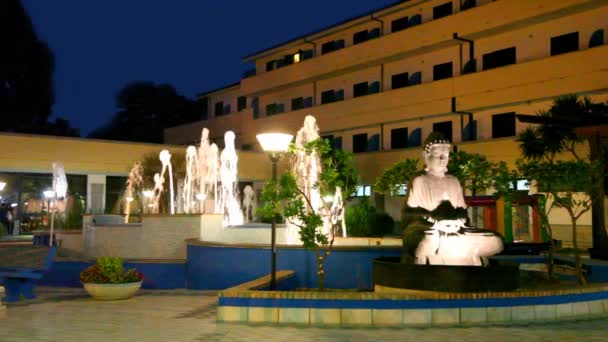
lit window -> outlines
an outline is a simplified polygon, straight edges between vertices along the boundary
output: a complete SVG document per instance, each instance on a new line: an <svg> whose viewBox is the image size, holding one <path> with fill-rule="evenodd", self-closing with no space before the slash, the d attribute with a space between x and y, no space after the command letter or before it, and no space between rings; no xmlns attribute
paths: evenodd
<svg viewBox="0 0 608 342"><path fill-rule="evenodd" d="M301 56L300 52L296 53L295 52L293 59L294 63L299 63L301 60Z"/></svg>
<svg viewBox="0 0 608 342"><path fill-rule="evenodd" d="M399 184L398 183L396 192L391 195L396 196L405 196L407 193L407 185L405 184Z"/></svg>
<svg viewBox="0 0 608 342"><path fill-rule="evenodd" d="M355 190L352 196L355 197L370 197L371 195L371 185L359 185L355 187Z"/></svg>

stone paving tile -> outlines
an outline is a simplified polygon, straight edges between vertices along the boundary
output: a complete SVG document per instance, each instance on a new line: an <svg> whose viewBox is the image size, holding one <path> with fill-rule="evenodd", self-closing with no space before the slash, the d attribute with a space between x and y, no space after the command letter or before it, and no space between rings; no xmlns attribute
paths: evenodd
<svg viewBox="0 0 608 342"><path fill-rule="evenodd" d="M134 298L123 301L106 302L93 300L85 296L81 290L65 289L42 289L37 300L20 305L8 305L5 314L0 313L0 341L170 341L322 341L527 341L608 341L608 318L578 321L528 324L438 328L379 328L284 326L269 324L248 325L216 322L217 298L212 292L178 290L158 292L144 291Z"/></svg>

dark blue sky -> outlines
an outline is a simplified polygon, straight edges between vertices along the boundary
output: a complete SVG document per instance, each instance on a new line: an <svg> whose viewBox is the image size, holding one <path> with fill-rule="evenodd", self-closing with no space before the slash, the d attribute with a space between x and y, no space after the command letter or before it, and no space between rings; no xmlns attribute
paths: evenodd
<svg viewBox="0 0 608 342"><path fill-rule="evenodd" d="M99 0L95 1L41 0L22 0L31 17L39 37L48 43L56 57L55 82L55 104L52 116L66 118L86 136L90 131L106 122L116 112L115 95L128 81L145 80L174 85L181 94L191 97L198 93L238 81L246 66L241 61L242 57L262 49L394 2L396 0L311 0L300 2L269 0L262 1L196 0L163 1L159 0Z"/></svg>

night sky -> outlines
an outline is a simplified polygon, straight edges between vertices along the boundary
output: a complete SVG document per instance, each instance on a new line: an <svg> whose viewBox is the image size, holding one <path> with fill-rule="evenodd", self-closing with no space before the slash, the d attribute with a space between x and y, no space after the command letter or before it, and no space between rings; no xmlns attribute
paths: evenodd
<svg viewBox="0 0 608 342"><path fill-rule="evenodd" d="M230 0L211 1L197 0L164 1L154 0L103 0L91 1L45 0L22 0L33 22L39 37L47 42L55 56L55 103L52 116L69 119L73 127L80 128L82 137L105 122L116 112L115 97L118 91L130 81L145 80L174 85L180 94L193 98L198 93L236 82L241 78L242 72L250 66L242 63L242 57L277 44L395 2L394 0L311 0L300 2L269 0L262 1Z"/></svg>

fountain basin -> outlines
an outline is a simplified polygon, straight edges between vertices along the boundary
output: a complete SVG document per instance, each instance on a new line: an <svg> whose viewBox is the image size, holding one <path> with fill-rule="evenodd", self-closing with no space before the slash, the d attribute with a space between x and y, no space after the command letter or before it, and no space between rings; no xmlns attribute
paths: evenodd
<svg viewBox="0 0 608 342"><path fill-rule="evenodd" d="M400 262L400 258L392 257L383 257L373 260L373 279L376 291L386 291L403 289L433 291L467 292L478 291L511 291L519 288L519 264L514 262L491 260L487 267L475 266L433 265L405 264Z"/></svg>
<svg viewBox="0 0 608 342"><path fill-rule="evenodd" d="M561 320L571 320L608 316L608 284L600 284L584 287L506 292L472 292L466 293L423 291L412 291L400 293L344 291L298 291L294 289L277 291L259 291L269 282L268 275L219 292L218 301L217 320L223 322L248 323L292 324L320 326L332 325L353 326L392 326L396 327L411 326L479 325L490 324L525 324ZM278 271L277 278L289 281L298 275L296 271ZM279 282L279 288L283 288Z"/></svg>

